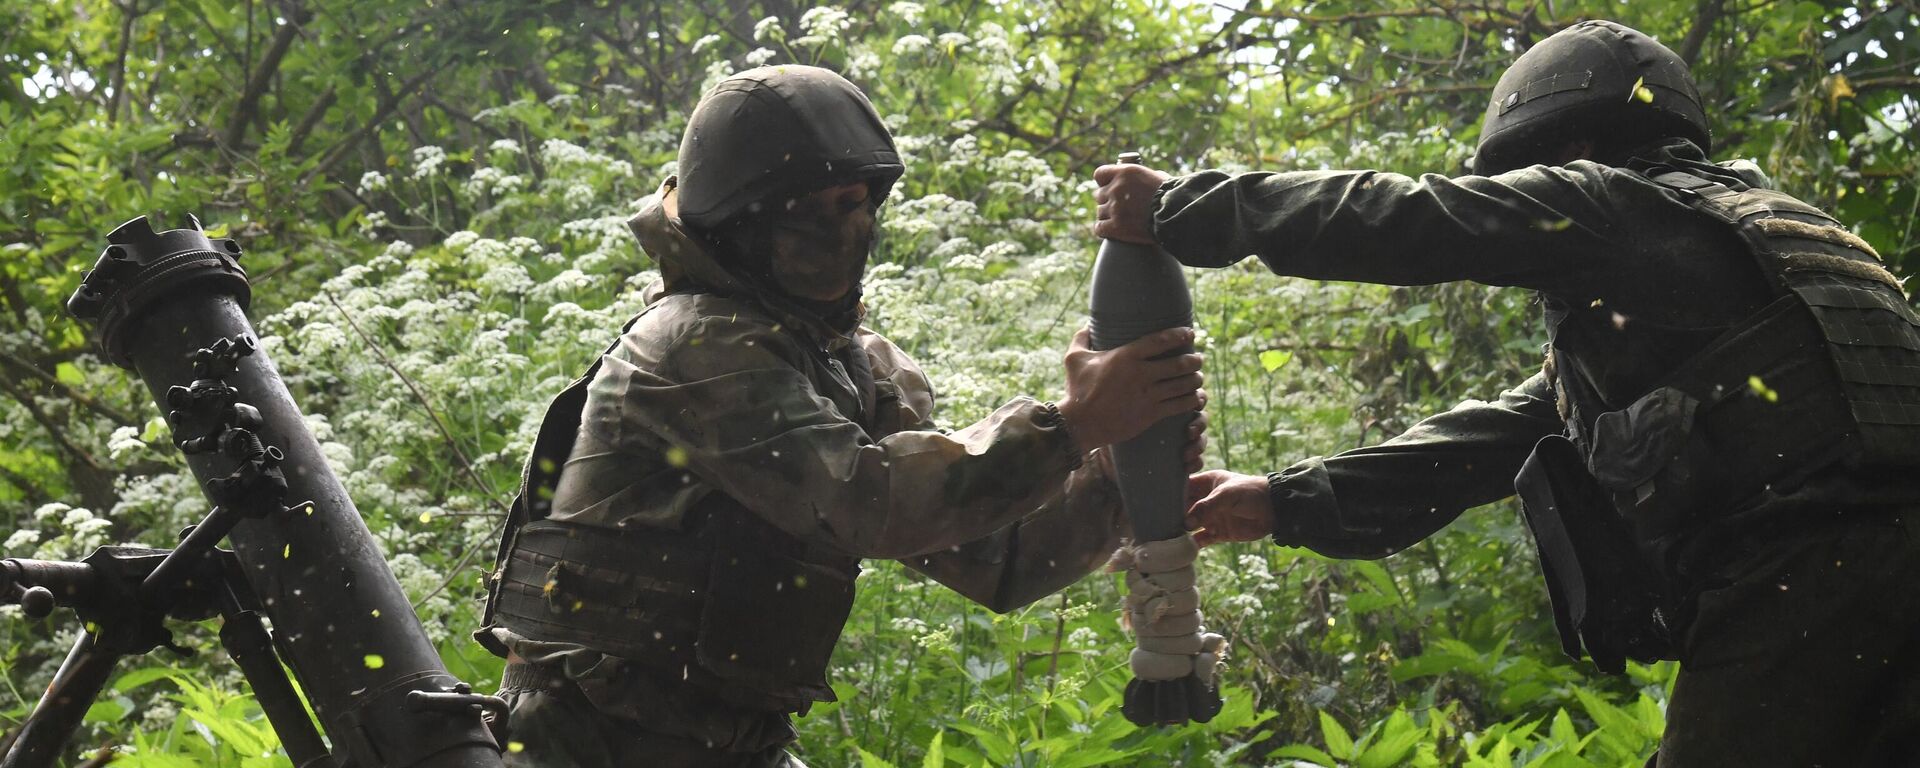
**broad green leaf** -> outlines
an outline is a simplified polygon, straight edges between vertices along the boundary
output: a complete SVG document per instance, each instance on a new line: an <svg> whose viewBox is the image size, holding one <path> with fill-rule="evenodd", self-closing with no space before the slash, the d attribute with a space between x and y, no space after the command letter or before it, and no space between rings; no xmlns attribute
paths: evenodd
<svg viewBox="0 0 1920 768"><path fill-rule="evenodd" d="M1321 732L1328 748L1328 752L1337 757L1345 759L1353 759L1355 751L1355 746L1352 737L1330 714L1323 710L1318 713Z"/></svg>
<svg viewBox="0 0 1920 768"><path fill-rule="evenodd" d="M1271 349L1260 352L1259 357L1260 365L1269 373L1275 372L1290 362L1293 357L1293 353L1289 351Z"/></svg>

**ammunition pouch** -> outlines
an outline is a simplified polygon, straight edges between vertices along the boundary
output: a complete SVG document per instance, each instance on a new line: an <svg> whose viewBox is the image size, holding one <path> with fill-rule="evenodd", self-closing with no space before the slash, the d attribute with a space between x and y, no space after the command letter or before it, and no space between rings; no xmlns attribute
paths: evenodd
<svg viewBox="0 0 1920 768"><path fill-rule="evenodd" d="M523 636L548 641L575 643L662 669L692 661L708 576L709 554L703 536L657 531L633 534L543 520L524 525L496 584L495 621Z"/></svg>
<svg viewBox="0 0 1920 768"><path fill-rule="evenodd" d="M702 608L695 651L699 665L723 680L788 697L803 697L810 701L831 701L835 698L825 680L829 660L853 606L858 559L820 553L804 556L770 537L793 541L743 510L723 521L708 573L707 597Z"/></svg>
<svg viewBox="0 0 1920 768"><path fill-rule="evenodd" d="M825 681L826 668L853 603L856 560L811 561L767 545L770 530L757 520L728 515L710 518L698 531L687 533L652 528L624 531L542 520L523 526L496 585L494 623L530 639L576 644L627 660L663 679L685 680L739 704L794 708L834 698Z"/></svg>
<svg viewBox="0 0 1920 768"><path fill-rule="evenodd" d="M1586 469L1578 448L1566 437L1555 435L1539 440L1514 482L1530 529L1536 541L1563 650L1577 661L1584 652L1602 672L1623 673L1625 658L1649 662L1677 658L1667 624L1671 601L1660 579L1641 554L1630 524L1606 502L1607 496Z"/></svg>
<svg viewBox="0 0 1920 768"><path fill-rule="evenodd" d="M1587 467L1622 517L1655 533L1697 523L1701 515L1721 513L1794 488L1815 472L1858 452L1852 441L1858 429L1849 416L1848 403L1827 359L1827 346L1803 304L1793 297L1783 297L1696 355L1669 381L1620 410L1601 413L1593 423Z"/></svg>

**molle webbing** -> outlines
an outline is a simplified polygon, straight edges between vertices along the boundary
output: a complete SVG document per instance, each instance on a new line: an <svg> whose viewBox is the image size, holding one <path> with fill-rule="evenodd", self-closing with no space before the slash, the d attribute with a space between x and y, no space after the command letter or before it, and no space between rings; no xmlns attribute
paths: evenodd
<svg viewBox="0 0 1920 768"><path fill-rule="evenodd" d="M1864 242L1822 212L1779 192L1759 189L1739 191L1688 173L1672 172L1652 176L1654 181L1685 192L1694 208L1734 226L1750 248L1758 267L1783 294L1796 296L1811 313L1840 391L1853 424L1847 425L1859 451L1851 460L1860 465L1920 466L1920 319L1905 299L1901 282L1879 263L1878 255Z"/></svg>
<svg viewBox="0 0 1920 768"><path fill-rule="evenodd" d="M668 540L695 537L656 529L631 533L538 520L523 527L499 577L495 609L497 622L524 636L539 640L577 643L662 670L692 661L709 571L709 548L700 542Z"/></svg>
<svg viewBox="0 0 1920 768"><path fill-rule="evenodd" d="M477 641L498 655L505 656L508 651L485 629L494 625L502 591L499 583L521 529L528 523L545 519L550 511L553 491L577 435L590 384L600 369L601 359L621 344L617 337L590 366L549 404L538 430L533 448L523 468L519 490L509 507L508 516L496 552L494 569L489 575L489 594L483 610L482 628L474 634ZM633 316L623 325L620 336L624 336L651 307Z"/></svg>

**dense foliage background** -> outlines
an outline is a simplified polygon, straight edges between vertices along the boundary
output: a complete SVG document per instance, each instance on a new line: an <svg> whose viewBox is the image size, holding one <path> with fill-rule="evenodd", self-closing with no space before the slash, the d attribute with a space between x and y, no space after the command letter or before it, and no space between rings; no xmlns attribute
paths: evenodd
<svg viewBox="0 0 1920 768"><path fill-rule="evenodd" d="M1613 17L1659 37L1693 63L1717 125L1718 156L1755 158L1786 190L1833 211L1904 272L1918 266L1920 17L1911 1L1676 0L1331 0L1315 3L868 1L809 8L781 0L691 0L645 3L496 0L0 0L0 266L0 523L7 557L76 558L107 542L163 546L206 509L143 388L95 354L60 307L114 225L139 213L197 214L247 246L258 328L455 674L489 688L501 665L467 639L496 528L540 409L632 313L652 267L621 223L668 172L686 113L707 83L759 62L823 63L866 86L908 158L870 285L873 324L925 364L941 393L943 423L963 426L1016 393L1058 396L1058 355L1083 315L1092 166L1134 147L1169 169L1365 167L1454 174L1469 154L1489 86L1518 51L1578 18ZM1139 731L1115 712L1126 674L1114 579L1097 576L1020 612L997 617L886 563L871 564L835 665L840 701L802 720L804 758L819 765L1638 765L1654 745L1672 669L1665 664L1606 679L1558 654L1532 549L1510 505L1477 510L1434 539L1380 562L1337 562L1264 544L1220 547L1204 555L1205 611L1234 641L1228 711L1210 725ZM1399 288L1287 281L1245 266L1193 275L1209 356L1214 465L1255 472L1380 439L1463 397L1490 397L1537 366L1542 330L1524 294L1469 285ZM75 755L113 746L126 765L286 765L243 685L204 625L184 632L199 659L135 658L92 713ZM15 727L77 630L69 614L34 623L8 607L0 616L0 726Z"/></svg>

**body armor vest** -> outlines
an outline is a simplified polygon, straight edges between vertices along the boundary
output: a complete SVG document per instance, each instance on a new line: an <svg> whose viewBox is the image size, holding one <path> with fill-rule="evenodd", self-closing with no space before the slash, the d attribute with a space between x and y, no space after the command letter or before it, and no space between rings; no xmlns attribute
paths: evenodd
<svg viewBox="0 0 1920 768"><path fill-rule="evenodd" d="M660 679L695 684L725 702L755 710L804 711L812 702L835 700L824 678L827 666L852 605L859 559L811 547L767 523L733 499L718 493L709 493L680 531L651 527L625 530L548 520L557 483L580 430L589 386L600 367L598 360L548 407L523 473L520 493L514 499L489 581L489 599L477 640L499 656L508 652L486 629L498 625L533 640L577 644L630 662Z"/></svg>
<svg viewBox="0 0 1920 768"><path fill-rule="evenodd" d="M1571 408L1569 428L1595 479L1616 495L1616 506L1638 524L1661 530L1693 516L1723 511L1763 493L1788 492L1815 473L1838 464L1858 468L1920 466L1920 320L1907 303L1897 280L1881 265L1871 247L1822 212L1778 191L1760 189L1738 191L1692 174L1654 169L1651 180L1678 191L1692 207L1735 228L1773 292L1774 299L1751 317L1714 338L1664 376L1649 392L1621 409L1593 401L1591 390L1564 376L1556 383Z"/></svg>
<svg viewBox="0 0 1920 768"><path fill-rule="evenodd" d="M1624 406L1607 403L1592 382L1565 369L1580 366L1579 351L1566 345L1579 310L1549 297L1550 348L1548 366L1569 435L1544 438L1515 481L1541 556L1563 645L1576 659L1582 646L1603 671L1620 672L1625 657L1648 661L1674 657L1668 625L1681 585L1667 582L1671 565L1647 543L1709 518L1792 490L1819 471L1920 467L1920 321L1871 247L1822 212L1783 193L1762 189L1736 190L1693 174L1657 167L1643 175L1677 193L1686 204L1734 229L1771 289L1771 300L1751 316L1701 343L1676 363L1652 358L1612 362L1650 366L1652 389Z"/></svg>

